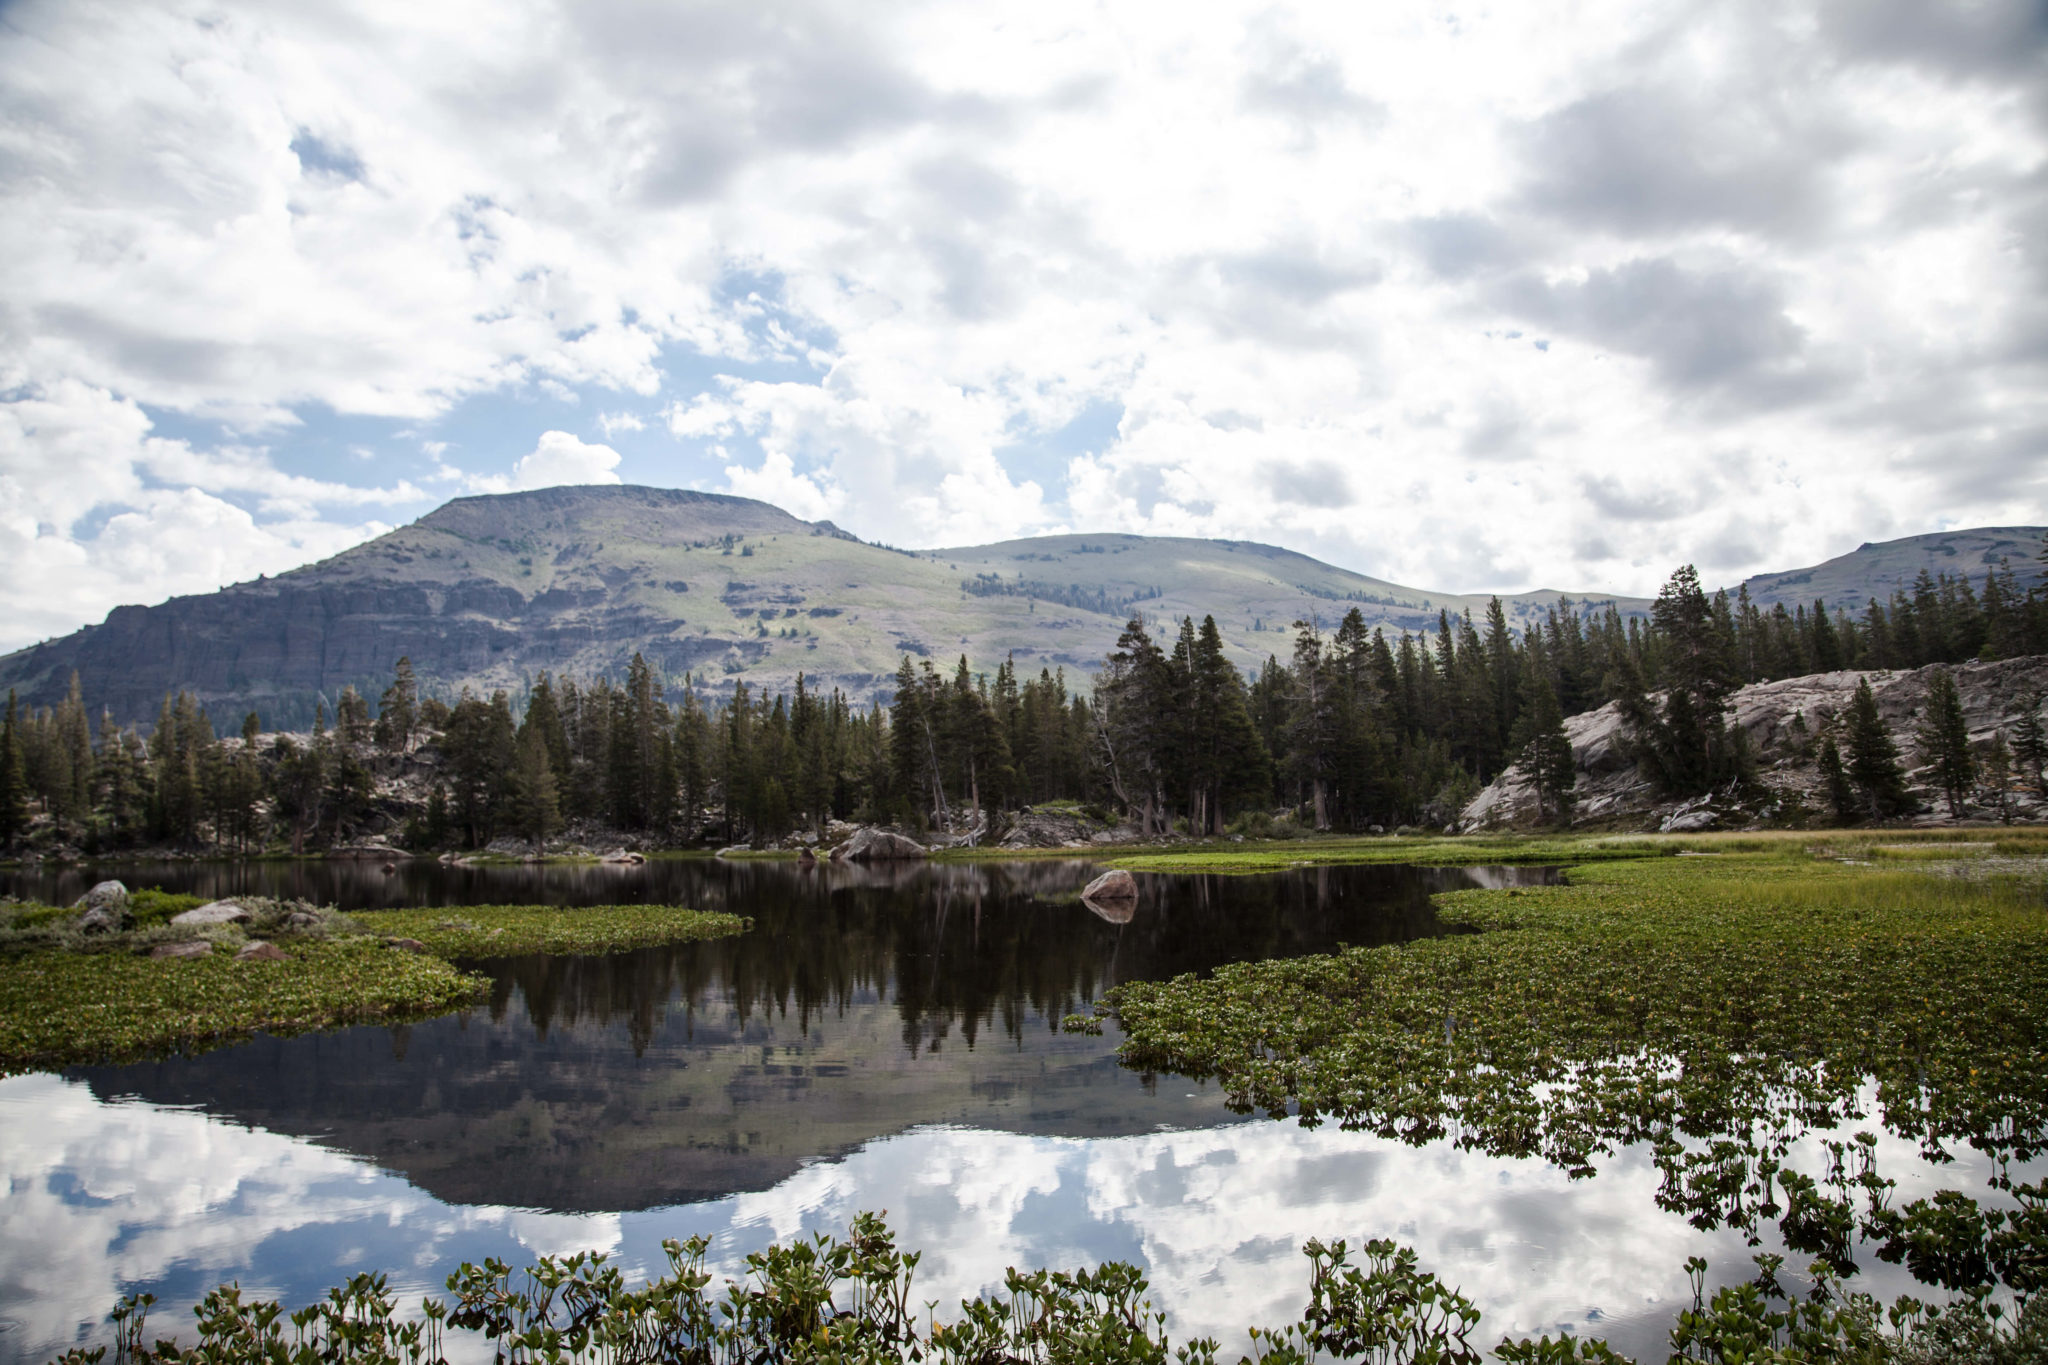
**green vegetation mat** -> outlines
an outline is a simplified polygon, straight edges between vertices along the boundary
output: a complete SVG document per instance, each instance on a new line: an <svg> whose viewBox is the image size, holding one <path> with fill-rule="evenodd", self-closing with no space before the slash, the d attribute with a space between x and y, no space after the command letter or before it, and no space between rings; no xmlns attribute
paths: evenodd
<svg viewBox="0 0 2048 1365"><path fill-rule="evenodd" d="M131 897L132 926L120 934L81 936L70 908L0 905L0 1075L69 1065L118 1062L224 1045L259 1031L286 1034L347 1025L431 1017L484 999L488 982L449 960L534 953L601 954L743 932L749 925L740 917L670 906L483 906L344 914L300 903L236 897L255 916L248 926L171 926L170 916L200 904L200 898L144 889ZM158 959L147 954L160 943L205 942L212 951L196 958ZM272 943L285 959L236 961L235 952L254 938Z"/></svg>
<svg viewBox="0 0 2048 1365"><path fill-rule="evenodd" d="M438 958L398 950L366 937L292 945L285 961L238 962L224 949L199 960L158 960L123 952L85 954L45 951L0 962L0 1074L83 1063L112 1062L221 1045L260 1030L288 1033L390 1019L413 1019L459 1007L480 998L480 981Z"/></svg>
<svg viewBox="0 0 2048 1365"><path fill-rule="evenodd" d="M357 912L350 917L386 936L414 939L441 956L473 958L535 953L560 954L604 954L672 943L721 937L746 931L749 922L742 917L675 906L634 904L581 907L495 905Z"/></svg>
<svg viewBox="0 0 2048 1365"><path fill-rule="evenodd" d="M1647 1143L1666 1179L1657 1199L1702 1225L1754 1229L1774 1218L1788 1247L1851 1273L1860 1238L1928 1283L1962 1291L1999 1282L2021 1293L2048 1286L2048 1184L2015 1185L2005 1168L2048 1150L2048 915L2038 837L1983 834L1942 861L1919 843L1800 839L1690 840L1664 851L1719 854L1575 865L1566 885L1440 895L1444 919L1480 932L1322 956L1229 965L1206 977L1119 986L1097 1010L1121 1025L1126 1066L1217 1079L1234 1108L1339 1124L1420 1143L1443 1138L1497 1155L1539 1155L1578 1175L1626 1142ZM1786 1168L1790 1145L1809 1133L1849 1130L1869 1119L1935 1156L1963 1144L1989 1154L1996 1170L1990 1207L1955 1191L1895 1208L1869 1131L1829 1143L1832 1170L1822 1181Z"/></svg>

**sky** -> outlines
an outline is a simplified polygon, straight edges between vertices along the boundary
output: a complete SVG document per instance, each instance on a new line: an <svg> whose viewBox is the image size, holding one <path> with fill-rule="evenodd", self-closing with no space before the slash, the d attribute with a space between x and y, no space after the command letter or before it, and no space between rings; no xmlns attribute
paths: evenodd
<svg viewBox="0 0 2048 1365"><path fill-rule="evenodd" d="M897 547L956 545L1070 529L1264 540L1425 589L1650 592L1682 560L1714 582L1820 561L1869 539L2048 520L2048 7L2038 0L1321 5L645 2L53 3L0 3L0 649L71 631L122 603L159 601L321 559L468 493L618 481L742 493Z"/></svg>

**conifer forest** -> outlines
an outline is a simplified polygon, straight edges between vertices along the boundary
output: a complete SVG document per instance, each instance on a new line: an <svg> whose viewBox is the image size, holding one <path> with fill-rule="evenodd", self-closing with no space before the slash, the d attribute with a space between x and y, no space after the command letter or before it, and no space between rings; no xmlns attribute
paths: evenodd
<svg viewBox="0 0 2048 1365"><path fill-rule="evenodd" d="M229 853L320 848L357 839L380 806L403 805L398 837L413 849L480 849L503 837L540 842L573 825L595 825L665 843L765 844L839 820L970 831L991 814L1060 800L1094 806L1148 834L1265 833L1276 815L1320 831L1443 825L1507 765L1521 763L1556 818L1569 817L1574 779L1565 718L1617 703L1639 759L1667 793L1698 793L1745 778L1752 760L1728 715L1729 697L1745 684L1837 670L1903 669L2048 652L2048 586L2021 590L2009 565L1972 581L1923 571L1914 587L1852 613L1825 606L1761 609L1743 592L1706 594L1690 566L1673 573L1646 618L1561 601L1522 631L1511 628L1497 598L1483 619L1440 614L1434 633L1387 635L1353 609L1332 628L1296 621L1291 651L1243 675L1226 660L1213 618L1160 621L1135 614L1092 678L903 658L889 703L865 705L805 686L772 695L738 679L727 692L688 676L669 686L637 655L622 679L536 676L523 694L427 696L406 659L376 699L345 688L308 734L267 733L260 715L213 717L189 694L168 695L147 735L88 715L79 679L63 704L29 711L10 697L0 740L0 839L12 844L39 826L89 852L165 845ZM1893 735L1877 715L1866 683L1844 726L1817 750L1836 820L1880 818L1904 809L1901 757L1913 751L1934 764L1952 806L1987 760L2016 782L2039 782L2044 758L2040 700L1980 759L1959 732L1952 683L1922 735Z"/></svg>

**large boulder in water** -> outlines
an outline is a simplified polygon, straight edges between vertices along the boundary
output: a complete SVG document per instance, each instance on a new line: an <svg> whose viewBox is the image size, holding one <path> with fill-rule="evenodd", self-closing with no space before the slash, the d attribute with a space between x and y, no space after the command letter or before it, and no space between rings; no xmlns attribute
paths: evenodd
<svg viewBox="0 0 2048 1365"><path fill-rule="evenodd" d="M1102 874L1088 884L1082 893L1083 899L1107 902L1136 901L1138 897L1138 890L1134 877L1127 870L1113 869Z"/></svg>
<svg viewBox="0 0 2048 1365"><path fill-rule="evenodd" d="M1107 922L1120 925L1129 923L1134 917L1138 901L1136 881L1129 872L1118 869L1106 872L1096 878L1082 891L1082 905Z"/></svg>
<svg viewBox="0 0 2048 1365"><path fill-rule="evenodd" d="M113 933L124 929L130 921L130 896L125 884L117 880L107 880L95 885L75 905L82 910L78 926L84 933Z"/></svg>
<svg viewBox="0 0 2048 1365"><path fill-rule="evenodd" d="M833 853L833 860L856 862L917 860L927 857L927 850L914 840L887 830L863 827Z"/></svg>
<svg viewBox="0 0 2048 1365"><path fill-rule="evenodd" d="M250 913L238 904L227 900L218 900L181 913L172 918L171 923L180 926L199 926L247 923L251 918Z"/></svg>

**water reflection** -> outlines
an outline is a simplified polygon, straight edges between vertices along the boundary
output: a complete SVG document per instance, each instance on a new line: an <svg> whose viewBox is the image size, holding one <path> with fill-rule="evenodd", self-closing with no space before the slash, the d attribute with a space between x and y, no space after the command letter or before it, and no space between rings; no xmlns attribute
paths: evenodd
<svg viewBox="0 0 2048 1365"><path fill-rule="evenodd" d="M1426 899L1434 890L1547 876L1538 870L1317 869L1257 878L1146 877L1128 922L1105 921L1077 898L1094 868L1074 862L835 870L697 860L638 868L458 869L406 864L407 903L674 901L751 915L756 928L740 938L605 958L518 958L480 964L495 981L489 1006L407 1028L361 1028L247 1044L176 1061L0 1081L0 1360L34 1360L98 1333L116 1295L147 1288L171 1307L157 1327L184 1326L183 1306L223 1279L300 1304L356 1268L381 1268L413 1298L463 1260L604 1248L639 1270L659 1264L661 1238L713 1232L722 1269L774 1238L841 1227L857 1209L886 1209L906 1244L924 1250L919 1295L948 1303L999 1283L1005 1266L1083 1265L1118 1256L1145 1264L1177 1333L1213 1333L1235 1350L1247 1325L1289 1320L1306 1296L1299 1242L1310 1236L1399 1237L1485 1308L1487 1334L1577 1327L1654 1356L1685 1293L1684 1257L1708 1255L1716 1282L1744 1276L1749 1254L1738 1231L1700 1231L1657 1203L1660 1173L1641 1146L1602 1160L1598 1177L1575 1182L1542 1162L1230 1116L1211 1088L1121 1070L1110 1039L1059 1034L1058 1018L1118 982L1351 943L1391 942L1440 931ZM357 907L394 902L375 866L175 864L117 872L134 885L298 895ZM1941 1188L1982 1189L1987 1172L1974 1152L1942 1168L1886 1135L1881 1156L1903 1202ZM49 899L103 874L98 868L4 886ZM1913 1288L1901 1272L1863 1257L1865 1286L1885 1295ZM1827 1160L1814 1137L1790 1153L1789 1166L1819 1174Z"/></svg>
<svg viewBox="0 0 2048 1365"><path fill-rule="evenodd" d="M807 1231L841 1231L855 1210L886 1208L905 1245L923 1249L917 1296L947 1305L1000 1284L1006 1266L1085 1266L1115 1256L1144 1264L1176 1334L1216 1334L1234 1354L1247 1326L1291 1320L1305 1300L1305 1236L1397 1236L1484 1309L1485 1338L1571 1327L1645 1358L1658 1357L1672 1314L1687 1301L1684 1257L1708 1256L1715 1283L1742 1278L1750 1253L1735 1233L1702 1234L1653 1204L1657 1173L1639 1148L1617 1156L1595 1180L1571 1181L1548 1165L1267 1122L1090 1140L926 1127L867 1144L841 1161L811 1164L762 1191L643 1211L566 1214L444 1202L372 1164L314 1143L142 1101L101 1101L79 1082L39 1075L0 1082L0 1289L6 1303L0 1360L40 1361L71 1343L102 1340L101 1318L118 1293L149 1288L169 1307L153 1321L166 1333L189 1328L183 1306L220 1281L299 1304L363 1265L384 1268L410 1308L462 1261L603 1249L637 1274L661 1266L660 1240L700 1232L714 1236L714 1270L733 1275L748 1251ZM1897 1152L1911 1197L1944 1180L1982 1182L1983 1169L1934 1172ZM1913 1288L1899 1271L1873 1265L1865 1285L1885 1295ZM1825 1157L1809 1144L1795 1161L1817 1171Z"/></svg>
<svg viewBox="0 0 2048 1365"><path fill-rule="evenodd" d="M535 868L423 870L482 900L618 898L619 887L753 918L755 929L735 938L600 958L524 957L479 964L495 981L489 1007L404 1028L361 1028L290 1039L268 1038L178 1061L76 1071L97 1093L186 1106L367 1156L448 1201L585 1211L643 1208L768 1188L813 1159L838 1157L875 1138L931 1123L1065 1137L1101 1137L1229 1121L1212 1091L1177 1083L1162 1088L1116 1065L1113 1039L1059 1034L1057 1021L1123 979L1164 977L1231 961L1438 933L1428 894L1471 881L1469 872L1400 868L1314 869L1263 877L1144 877L1130 923L1106 923L1078 902L1093 869L1077 861L836 869L693 859L633 869ZM182 885L214 894L249 873L330 875L319 863L231 869L184 865ZM342 867L336 889L379 885L374 869Z"/></svg>

